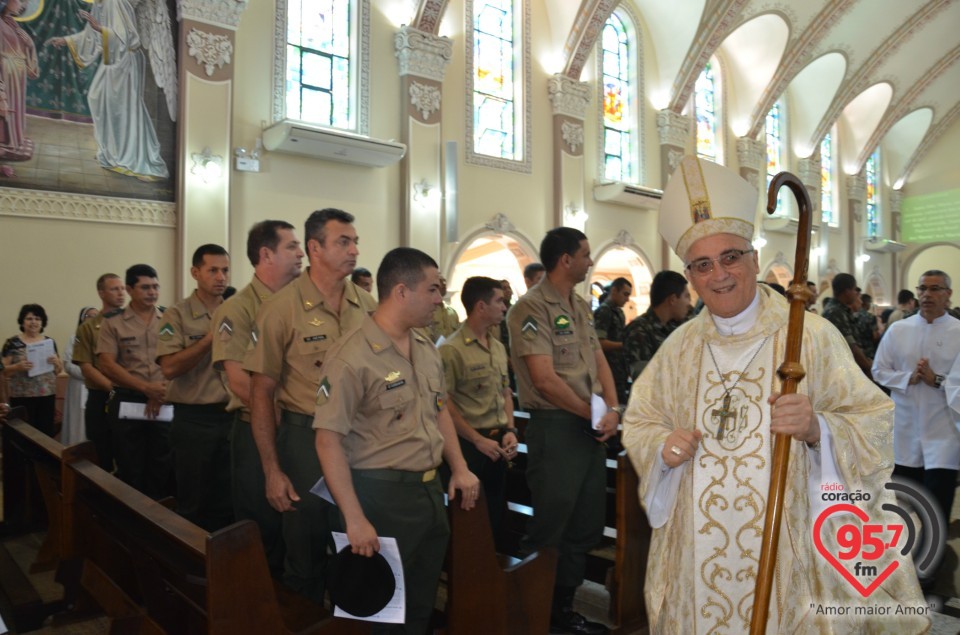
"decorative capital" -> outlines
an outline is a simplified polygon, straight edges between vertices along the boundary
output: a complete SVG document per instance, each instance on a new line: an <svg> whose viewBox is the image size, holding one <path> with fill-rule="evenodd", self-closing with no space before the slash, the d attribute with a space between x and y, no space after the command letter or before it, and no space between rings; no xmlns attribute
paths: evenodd
<svg viewBox="0 0 960 635"><path fill-rule="evenodd" d="M563 140L569 147L573 154L578 154L578 150L583 146L584 138L584 129L582 125L568 121L563 121L561 128L561 135Z"/></svg>
<svg viewBox="0 0 960 635"><path fill-rule="evenodd" d="M248 0L178 0L179 20L192 20L215 25L234 30L238 28L241 15L248 4Z"/></svg>
<svg viewBox="0 0 960 635"><path fill-rule="evenodd" d="M506 215L498 213L485 224L485 228L490 230L497 234L505 234L515 232L516 228Z"/></svg>
<svg viewBox="0 0 960 635"><path fill-rule="evenodd" d="M553 114L565 116L581 120L585 118L587 106L591 98L591 92L588 84L571 78L562 74L554 74L548 80L548 94L553 106Z"/></svg>
<svg viewBox="0 0 960 635"><path fill-rule="evenodd" d="M865 201L866 195L866 180L864 174L856 174L846 176L846 188L847 198L852 201L860 202L861 203Z"/></svg>
<svg viewBox="0 0 960 635"><path fill-rule="evenodd" d="M395 53L400 65L400 76L413 75L439 82L443 81L446 66L452 58L452 41L444 36L438 36L424 32L410 26L404 26L394 35Z"/></svg>
<svg viewBox="0 0 960 635"><path fill-rule="evenodd" d="M196 59L199 65L203 67L207 77L214 75L214 67L222 68L225 64L230 64L233 46L229 38L223 35L208 33L194 28L187 34L186 41L188 48L188 54Z"/></svg>
<svg viewBox="0 0 960 635"><path fill-rule="evenodd" d="M889 208L892 214L899 214L901 210L903 195L902 190L892 190L888 198Z"/></svg>
<svg viewBox="0 0 960 635"><path fill-rule="evenodd" d="M766 148L764 143L758 140L747 137L738 137L736 145L737 157L741 168L745 168L759 172L765 163L765 158Z"/></svg>
<svg viewBox="0 0 960 635"><path fill-rule="evenodd" d="M808 190L815 191L819 189L821 182L821 165L819 159L807 158L800 158L797 164L798 177Z"/></svg>
<svg viewBox="0 0 960 635"><path fill-rule="evenodd" d="M693 119L665 108L657 113L657 125L660 145L667 145L685 149L690 133Z"/></svg>
<svg viewBox="0 0 960 635"><path fill-rule="evenodd" d="M432 114L440 109L441 101L441 90L435 86L421 83L416 81L412 81L409 88L409 94L411 99L411 103L414 107L421 115L423 120L428 120Z"/></svg>

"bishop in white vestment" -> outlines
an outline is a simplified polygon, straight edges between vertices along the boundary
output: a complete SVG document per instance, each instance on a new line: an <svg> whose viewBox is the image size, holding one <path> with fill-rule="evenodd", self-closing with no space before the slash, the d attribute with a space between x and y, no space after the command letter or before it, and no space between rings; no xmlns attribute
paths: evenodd
<svg viewBox="0 0 960 635"><path fill-rule="evenodd" d="M757 284L758 259L750 244L757 191L733 172L709 162L687 156L668 185L661 204L661 232L685 262L688 278L707 309L668 338L634 386L625 416L623 442L640 478L639 495L654 528L644 594L652 633L747 633L750 624L771 470L773 432L792 436L783 516L766 633L921 633L930 626L911 559L890 548L871 562L879 575L855 578L856 586L838 570L847 565L850 577L855 563L844 560L836 541L839 527L851 522L851 514L831 514L815 539L813 528L818 515L837 498L823 496L824 486L858 497L856 505L872 524L886 522L881 505L894 499L884 488L892 470L892 402L860 372L838 330L817 315L805 315L801 362L807 373L794 395L781 395L776 369L784 361L789 307L784 298Z"/></svg>

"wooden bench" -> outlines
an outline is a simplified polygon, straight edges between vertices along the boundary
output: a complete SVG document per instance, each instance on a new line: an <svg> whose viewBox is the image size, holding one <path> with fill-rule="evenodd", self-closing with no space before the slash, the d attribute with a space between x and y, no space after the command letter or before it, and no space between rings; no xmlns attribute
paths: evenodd
<svg viewBox="0 0 960 635"><path fill-rule="evenodd" d="M111 632L168 633L178 635L256 633L285 634L368 634L369 624L331 617L323 608L275 583L270 576L257 526L246 520L210 534L109 474L90 461L70 463L64 477L64 514L71 518L72 529L65 542L64 556L76 563L71 582L79 601L84 595L95 601L112 620Z"/></svg>
<svg viewBox="0 0 960 635"><path fill-rule="evenodd" d="M452 635L481 632L502 635L545 635L549 632L550 612L556 570L557 554L555 549L548 549L532 554L521 560L499 557L495 550L493 535L488 518L486 499L481 486L481 494L474 509L468 512L461 509L458 501L452 501L448 507L451 529L451 537L447 561L448 602L447 609L447 628Z"/></svg>
<svg viewBox="0 0 960 635"><path fill-rule="evenodd" d="M42 542L29 569L30 573L55 570L60 562L64 523L61 513L61 486L63 466L77 460L95 458L96 454L92 444L88 442L66 447L24 421L16 419L2 425L3 485L3 520L0 533L6 540L44 531ZM8 618L17 631L36 630L46 617L63 609L64 603L62 598L43 600L24 571L16 564L5 543L0 543L0 597L9 610Z"/></svg>

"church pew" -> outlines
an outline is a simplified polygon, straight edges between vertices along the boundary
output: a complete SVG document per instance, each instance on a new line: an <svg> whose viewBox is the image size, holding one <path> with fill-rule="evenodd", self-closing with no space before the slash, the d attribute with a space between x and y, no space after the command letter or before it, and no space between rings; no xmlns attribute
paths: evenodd
<svg viewBox="0 0 960 635"><path fill-rule="evenodd" d="M2 425L3 487L3 520L0 533L6 539L43 531L42 542L29 569L30 573L54 570L60 562L61 545L65 524L70 521L61 516L61 487L62 471L65 465L78 460L95 458L95 451L92 444L88 442L66 447L22 420L14 419ZM8 618L17 631L35 630L46 617L61 610L64 605L63 599L43 601L26 574L15 562L5 543L0 543L0 596L10 611Z"/></svg>
<svg viewBox="0 0 960 635"><path fill-rule="evenodd" d="M177 635L253 633L290 634L357 634L369 632L369 624L333 618L321 607L275 583L270 577L257 526L246 520L210 534L107 473L89 460L70 464L64 483L64 505L72 507L73 528L65 546L65 555L80 563L75 582L82 587L78 595L88 595L112 619L111 632L168 633Z"/></svg>
<svg viewBox="0 0 960 635"><path fill-rule="evenodd" d="M492 531L488 519L486 498L482 490L475 508L469 512L462 510L457 500L448 505L451 530L451 536L447 559L447 581L448 589L447 622L448 632L453 634L481 632L508 635L544 635L549 632L550 611L556 568L557 554L555 549L547 549L530 555L521 561L511 558L504 562L496 553Z"/></svg>

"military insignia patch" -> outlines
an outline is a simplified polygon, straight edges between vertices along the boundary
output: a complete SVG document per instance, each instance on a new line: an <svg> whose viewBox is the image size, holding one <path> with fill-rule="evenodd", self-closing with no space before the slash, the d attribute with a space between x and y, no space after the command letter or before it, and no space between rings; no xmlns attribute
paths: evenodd
<svg viewBox="0 0 960 635"><path fill-rule="evenodd" d="M436 393L436 405L437 411L441 411L445 405L445 400L443 395L439 393Z"/></svg>
<svg viewBox="0 0 960 635"><path fill-rule="evenodd" d="M384 378L384 382L393 382L400 378L401 375L399 371L394 370L386 375Z"/></svg>
<svg viewBox="0 0 960 635"><path fill-rule="evenodd" d="M175 331L170 323L166 323L159 329L159 339L165 341L169 340L174 336Z"/></svg>
<svg viewBox="0 0 960 635"><path fill-rule="evenodd" d="M325 405L330 398L331 388L327 377L324 377L321 381L316 394L316 405Z"/></svg>
<svg viewBox="0 0 960 635"><path fill-rule="evenodd" d="M314 318L308 323L313 326L318 327L324 324L324 321L319 319L320 318Z"/></svg>
<svg viewBox="0 0 960 635"><path fill-rule="evenodd" d="M529 316L523 320L521 327L521 335L526 339L530 340L535 339L538 333L538 325L536 320L533 316Z"/></svg>
<svg viewBox="0 0 960 635"><path fill-rule="evenodd" d="M258 327L254 324L251 330L251 338L253 343L256 344L258 341Z"/></svg>
<svg viewBox="0 0 960 635"><path fill-rule="evenodd" d="M566 329L570 327L571 322L569 317L561 314L555 318L554 323L555 328L560 329Z"/></svg>
<svg viewBox="0 0 960 635"><path fill-rule="evenodd" d="M218 333L220 340L225 342L230 340L231 336L232 338L233 328L232 321L228 317L224 317L221 322L218 328Z"/></svg>

